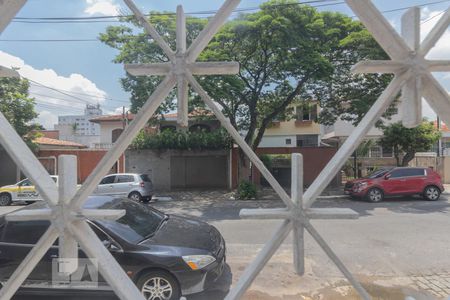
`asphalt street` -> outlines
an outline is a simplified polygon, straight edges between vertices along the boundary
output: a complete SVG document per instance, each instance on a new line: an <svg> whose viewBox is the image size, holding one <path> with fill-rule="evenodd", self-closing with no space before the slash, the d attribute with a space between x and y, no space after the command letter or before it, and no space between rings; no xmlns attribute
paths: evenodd
<svg viewBox="0 0 450 300"><path fill-rule="evenodd" d="M450 273L450 237L448 233L450 226L450 202L445 196L433 203L418 198L391 198L377 204L345 199L328 199L317 202L315 207L341 207L350 208L361 214L358 220L317 220L312 222L315 227L351 271L359 276L373 277L378 276L410 276L416 274ZM239 215L240 208L281 207L281 201L229 201L215 202L187 201L153 203L152 205L165 212L200 218L216 226L224 236L227 243L228 258L235 281L245 267L253 258L272 234L273 230L280 221L272 220L257 221L253 220L240 220ZM311 265L310 272L322 278L341 276L339 272L310 236L306 235L305 243L307 262ZM278 253L279 258L289 264L291 257L291 238L287 238ZM189 300L212 299L221 299L225 293L222 286L222 291L212 291L205 294L188 297ZM58 299L46 297L17 297L14 299ZM115 299L111 297L103 298L96 297L92 299ZM226 282L231 280L227 277Z"/></svg>

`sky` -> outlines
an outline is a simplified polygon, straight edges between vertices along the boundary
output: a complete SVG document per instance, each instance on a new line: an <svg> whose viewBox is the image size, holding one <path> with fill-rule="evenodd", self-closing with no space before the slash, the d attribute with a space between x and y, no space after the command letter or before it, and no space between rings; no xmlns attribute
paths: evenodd
<svg viewBox="0 0 450 300"><path fill-rule="evenodd" d="M20 75L31 80L30 95L36 99L37 104L36 109L39 113L38 122L48 129L53 129L59 115L67 115L82 114L86 103L100 104L105 114L122 111L122 106L129 107L129 95L121 89L120 78L125 76L123 66L112 62L118 52L95 39L104 31L108 25L117 25L117 22L73 23L31 23L16 19L0 35L0 65L19 68ZM72 17L110 16L130 13L122 0L29 0L16 17L23 18ZM450 7L450 1L426 0L373 0L375 4L381 11L385 11L417 5L422 5L422 39L439 19L442 12ZM192 0L135 0L136 5L144 12L155 11L165 11L174 12L177 5L182 4L186 13L215 11L220 8L224 0L210 0L206 1ZM450 28L427 58L433 59L450 59ZM337 11L353 16L352 11L341 1L337 0L317 9ZM402 11L383 13L395 28L399 28ZM450 91L450 73L437 73L436 77L446 89ZM265 1L259 0L242 0L238 8L255 8ZM41 42L19 41L17 40L55 40L68 39L91 40L80 42ZM431 119L436 117L428 105L424 105L424 114ZM205 17L209 14L199 14L200 17Z"/></svg>

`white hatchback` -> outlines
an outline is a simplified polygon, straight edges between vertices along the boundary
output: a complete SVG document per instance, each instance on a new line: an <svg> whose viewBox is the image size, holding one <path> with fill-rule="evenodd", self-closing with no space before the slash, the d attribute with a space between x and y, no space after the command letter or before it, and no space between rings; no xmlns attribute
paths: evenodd
<svg viewBox="0 0 450 300"><path fill-rule="evenodd" d="M111 174L104 177L99 184L93 194L101 195L105 195L127 197L132 200L138 201L149 202L153 195L153 186L152 182L147 174L123 173L119 173L115 174Z"/></svg>

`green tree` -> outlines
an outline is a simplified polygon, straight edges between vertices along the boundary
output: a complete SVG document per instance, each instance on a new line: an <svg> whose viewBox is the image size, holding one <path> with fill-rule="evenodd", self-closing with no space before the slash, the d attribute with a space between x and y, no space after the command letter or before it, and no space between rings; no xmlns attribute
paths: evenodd
<svg viewBox="0 0 450 300"><path fill-rule="evenodd" d="M341 73L348 72L350 65L357 61L358 56L349 50L351 44L357 45L356 40L369 37L361 23L341 14L327 12L321 13L308 5L300 5L292 0L278 0L262 3L260 11L248 14L242 14L224 26L201 55L198 60L217 61L221 60L236 61L240 63L240 73L235 76L206 76L198 78L207 91L223 108L224 113L229 117L233 126L245 133L245 141L256 149L267 127L273 120L286 120L293 117L292 104L306 100L316 99L318 95L330 95L329 87L338 67ZM120 51L114 62L119 63L142 63L167 61L160 48L144 33L136 34L132 28L124 25L107 27L106 33L100 35L100 39L108 45ZM147 99L161 79L157 77L135 77L128 75L121 80L124 89L131 92L132 109L135 113ZM175 16L153 14L150 20L171 45L175 45ZM205 20L189 18L187 23L188 27L188 45L206 24ZM337 100L324 97L331 105L340 106L341 97ZM201 105L193 93L191 97L191 106ZM163 110L171 107L173 101L169 100ZM328 113L333 119L337 113L338 109L332 114ZM124 19L136 26L133 19ZM337 81L331 85L336 86L341 83ZM355 34L350 40L346 41L351 34ZM322 118L328 119L325 113Z"/></svg>
<svg viewBox="0 0 450 300"><path fill-rule="evenodd" d="M109 46L119 50L119 54L115 58L113 62L121 64L132 63L156 63L167 62L168 59L158 45L150 38L146 32L137 33L133 28L138 25L133 17L126 17L121 20L130 23L131 27L126 25L116 26L109 26L104 33L100 34L100 40ZM121 84L124 90L131 93L131 112L136 113L140 109L162 80L162 77L152 76L144 76L136 77L128 74L121 80ZM174 15L160 14L152 11L152 15L149 21L165 39L172 48L175 49L176 43L175 39L176 35L176 20ZM187 42L189 45L205 26L207 20L195 18L188 18L187 23ZM160 115L176 107L173 102L176 94L174 91L156 112Z"/></svg>
<svg viewBox="0 0 450 300"><path fill-rule="evenodd" d="M320 114L319 121L324 124L331 125L339 118L350 122L355 125L357 125L384 90L391 80L393 76L389 74L352 74L351 67L361 60L384 60L389 58L367 30L353 30L344 38L339 43L339 47L330 52L329 60L332 60L335 67L332 76L321 82L318 82L318 87L315 91L315 95L321 102L322 110ZM397 101L394 102L382 117L389 119L396 111ZM377 128L383 125L382 121L378 121ZM362 26L360 23L354 26Z"/></svg>
<svg viewBox="0 0 450 300"><path fill-rule="evenodd" d="M348 51L340 44L353 32L359 33L365 30L361 24L342 14L327 12L321 13L307 5L299 5L296 1L268 1L261 6L261 10L255 13L242 15L226 25L213 41L203 56L211 60L218 59L232 60L240 62L240 72L237 77L227 77L207 78L203 84L216 101L220 103L236 127L246 131L245 139L254 149L258 147L267 127L275 120L288 120L294 117L292 106L302 102L318 99L317 95L324 93L324 87L328 86L337 65L338 53ZM222 86L228 87L224 93Z"/></svg>
<svg viewBox="0 0 450 300"><path fill-rule="evenodd" d="M29 81L16 78L0 78L0 110L6 118L15 129L20 136L25 136L33 126L29 123L39 115L34 110L34 99L28 97Z"/></svg>
<svg viewBox="0 0 450 300"><path fill-rule="evenodd" d="M398 166L407 166L410 161L414 158L416 153L428 151L436 144L441 136L439 131L432 122L424 121L422 124L415 128L406 128L399 122L384 127L383 132L383 136L380 140L380 146L387 148L392 148Z"/></svg>
<svg viewBox="0 0 450 300"><path fill-rule="evenodd" d="M39 125L30 123L38 116L34 109L35 104L34 100L28 96L29 84L27 80L16 78L0 78L0 110L17 132L34 151L35 147L33 143L34 135L32 131L40 128Z"/></svg>

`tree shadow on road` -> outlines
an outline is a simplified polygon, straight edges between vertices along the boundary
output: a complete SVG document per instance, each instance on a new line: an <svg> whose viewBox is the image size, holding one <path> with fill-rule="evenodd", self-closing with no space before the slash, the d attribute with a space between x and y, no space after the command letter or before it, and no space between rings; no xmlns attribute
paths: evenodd
<svg viewBox="0 0 450 300"><path fill-rule="evenodd" d="M383 202L375 203L371 203L361 199L334 199L320 200L314 204L314 207L330 207L349 208L354 210L359 213L361 217L374 215L373 214L374 209L384 209L396 213L418 214L439 213L445 213L450 211L450 204L447 198L443 196L437 201L427 201L418 196L409 196L407 197L398 197L386 198Z"/></svg>

